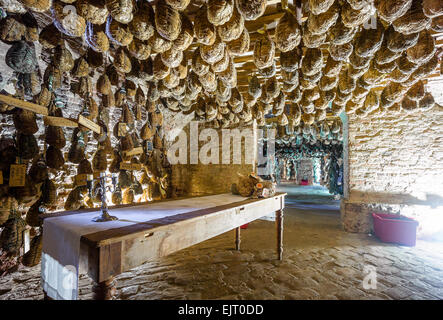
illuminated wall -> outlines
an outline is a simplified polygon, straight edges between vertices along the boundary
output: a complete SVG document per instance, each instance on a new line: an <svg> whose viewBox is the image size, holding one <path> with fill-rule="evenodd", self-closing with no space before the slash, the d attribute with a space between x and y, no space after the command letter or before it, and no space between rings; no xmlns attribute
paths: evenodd
<svg viewBox="0 0 443 320"><path fill-rule="evenodd" d="M382 115L374 114L360 120L354 115L349 116L348 175L349 196L342 204L342 214L344 228L349 231L360 232L368 232L371 228L371 220L368 215L374 209L399 213L417 218L421 223L419 230L420 236L427 237L443 228L443 109L437 105L432 109L426 112L407 113L403 111L397 114Z"/></svg>

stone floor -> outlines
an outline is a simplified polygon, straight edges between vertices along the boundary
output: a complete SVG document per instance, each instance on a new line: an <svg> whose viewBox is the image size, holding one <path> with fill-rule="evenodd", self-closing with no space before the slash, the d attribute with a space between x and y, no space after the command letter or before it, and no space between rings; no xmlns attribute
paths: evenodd
<svg viewBox="0 0 443 320"><path fill-rule="evenodd" d="M277 261L275 251L276 242L274 222L261 220L251 223L247 229L242 231L242 252L234 251L234 232L232 231L162 259L148 263L118 277L119 299L443 299L443 244L420 241L412 248L382 243L370 235L345 233L341 228L338 203L320 187L293 187L285 186L284 190L289 193L286 204L284 223L284 262ZM42 299L39 276L39 266L31 269L22 268L18 272L0 279L0 299ZM91 281L86 277L80 277L80 299L91 299Z"/></svg>

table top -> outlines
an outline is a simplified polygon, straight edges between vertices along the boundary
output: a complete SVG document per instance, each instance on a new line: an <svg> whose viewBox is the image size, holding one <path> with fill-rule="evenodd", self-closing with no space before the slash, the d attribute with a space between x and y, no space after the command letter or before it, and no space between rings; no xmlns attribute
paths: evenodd
<svg viewBox="0 0 443 320"><path fill-rule="evenodd" d="M267 199L251 199L227 193L215 195L180 199L173 199L165 201L158 201L135 205L117 206L109 208L109 214L119 217L119 221L99 222L93 222L92 219L100 214L100 208L86 209L74 211L56 213L52 215L44 215L43 218L52 224L56 224L67 232L72 232L77 233L81 229L81 241L91 246L97 247L121 240L137 232L145 232L151 229L158 228L183 221L200 217L213 213L238 207ZM287 193L276 193L272 198L284 196Z"/></svg>

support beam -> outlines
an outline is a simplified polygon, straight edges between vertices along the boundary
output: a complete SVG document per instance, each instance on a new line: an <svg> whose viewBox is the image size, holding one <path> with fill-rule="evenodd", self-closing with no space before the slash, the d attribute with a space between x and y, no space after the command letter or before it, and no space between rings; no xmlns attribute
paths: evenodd
<svg viewBox="0 0 443 320"><path fill-rule="evenodd" d="M240 250L241 236L241 228L239 227L238 226L235 230L236 239L235 240L235 247L238 252Z"/></svg>
<svg viewBox="0 0 443 320"><path fill-rule="evenodd" d="M113 300L115 299L117 294L117 290L115 285L116 281L114 278L115 277L111 277L105 281L100 282L95 284L92 289L93 293L93 299L96 300Z"/></svg>
<svg viewBox="0 0 443 320"><path fill-rule="evenodd" d="M283 209L276 211L276 220L277 238L277 256L280 261L283 259Z"/></svg>

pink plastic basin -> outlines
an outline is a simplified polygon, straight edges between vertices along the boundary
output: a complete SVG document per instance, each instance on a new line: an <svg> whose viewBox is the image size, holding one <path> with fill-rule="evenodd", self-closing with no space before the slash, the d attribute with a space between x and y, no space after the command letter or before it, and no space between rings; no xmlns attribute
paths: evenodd
<svg viewBox="0 0 443 320"><path fill-rule="evenodd" d="M395 243L410 246L416 246L416 232L418 224L416 220L406 217L398 215L379 213L372 213L374 225L374 230L375 234L380 240L384 242Z"/></svg>

